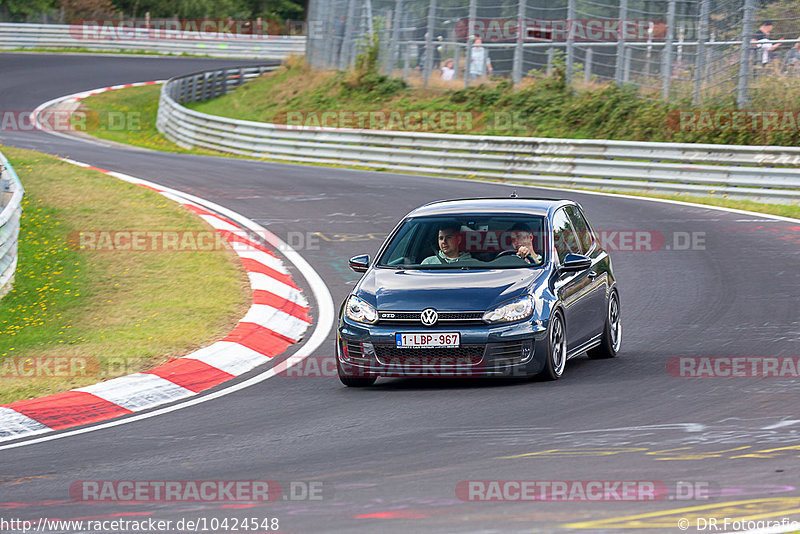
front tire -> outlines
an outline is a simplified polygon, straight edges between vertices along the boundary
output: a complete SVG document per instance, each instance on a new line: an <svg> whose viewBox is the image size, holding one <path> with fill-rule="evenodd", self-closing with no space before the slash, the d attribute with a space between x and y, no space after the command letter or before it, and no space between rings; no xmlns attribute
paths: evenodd
<svg viewBox="0 0 800 534"><path fill-rule="evenodd" d="M560 312L555 312L551 318L548 336L546 364L538 376L545 380L558 380L563 374L567 359L567 353L566 330L564 321Z"/></svg>
<svg viewBox="0 0 800 534"><path fill-rule="evenodd" d="M377 379L377 376L354 376L345 374L338 361L337 362L337 366L338 376L342 384L348 387L367 387L373 385Z"/></svg>
<svg viewBox="0 0 800 534"><path fill-rule="evenodd" d="M613 289L609 299L604 330L601 338L601 342L599 346L586 352L590 359L606 359L615 357L618 353L621 346L622 326L620 316L620 309L618 292Z"/></svg>

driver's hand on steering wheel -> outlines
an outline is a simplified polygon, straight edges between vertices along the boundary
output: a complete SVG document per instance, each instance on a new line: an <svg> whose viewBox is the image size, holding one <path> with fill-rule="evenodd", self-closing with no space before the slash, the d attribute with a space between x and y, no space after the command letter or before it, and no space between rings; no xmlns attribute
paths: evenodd
<svg viewBox="0 0 800 534"><path fill-rule="evenodd" d="M519 247L516 255L521 258L524 259L530 263L532 258L536 263L541 262L541 257L528 247L523 245Z"/></svg>

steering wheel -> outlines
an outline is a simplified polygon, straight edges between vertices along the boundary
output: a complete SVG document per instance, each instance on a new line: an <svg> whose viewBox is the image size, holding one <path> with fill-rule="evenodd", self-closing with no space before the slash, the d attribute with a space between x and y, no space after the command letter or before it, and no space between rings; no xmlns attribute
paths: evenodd
<svg viewBox="0 0 800 534"><path fill-rule="evenodd" d="M502 251L494 258L496 259L504 256L511 255L516 255L518 251L514 250L504 250L506 251Z"/></svg>

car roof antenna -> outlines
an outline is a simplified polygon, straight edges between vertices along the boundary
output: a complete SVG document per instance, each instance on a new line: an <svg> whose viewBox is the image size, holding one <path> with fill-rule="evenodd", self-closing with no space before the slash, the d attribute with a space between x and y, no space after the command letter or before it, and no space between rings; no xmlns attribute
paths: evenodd
<svg viewBox="0 0 800 534"><path fill-rule="evenodd" d="M512 190L511 198L518 198L518 196L515 188L514 190Z"/></svg>

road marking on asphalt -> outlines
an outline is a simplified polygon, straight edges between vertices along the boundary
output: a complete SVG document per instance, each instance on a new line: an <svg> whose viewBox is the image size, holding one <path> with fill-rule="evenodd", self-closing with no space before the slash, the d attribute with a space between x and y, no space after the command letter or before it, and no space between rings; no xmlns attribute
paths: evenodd
<svg viewBox="0 0 800 534"><path fill-rule="evenodd" d="M565 449L554 449L514 455L497 457L496 459L513 459L527 457L555 457L578 456L608 456L636 452L643 452L648 450L647 448L629 447L622 447L620 448L587 448Z"/></svg>
<svg viewBox="0 0 800 534"><path fill-rule="evenodd" d="M696 525L698 519L719 518L727 518L733 521L746 521L764 519L779 516L783 517L800 513L800 497L779 497L736 501L680 508L654 512L563 524L562 528L601 530L601 529L642 528L677 528L679 520L684 519L688 520L690 525Z"/></svg>

